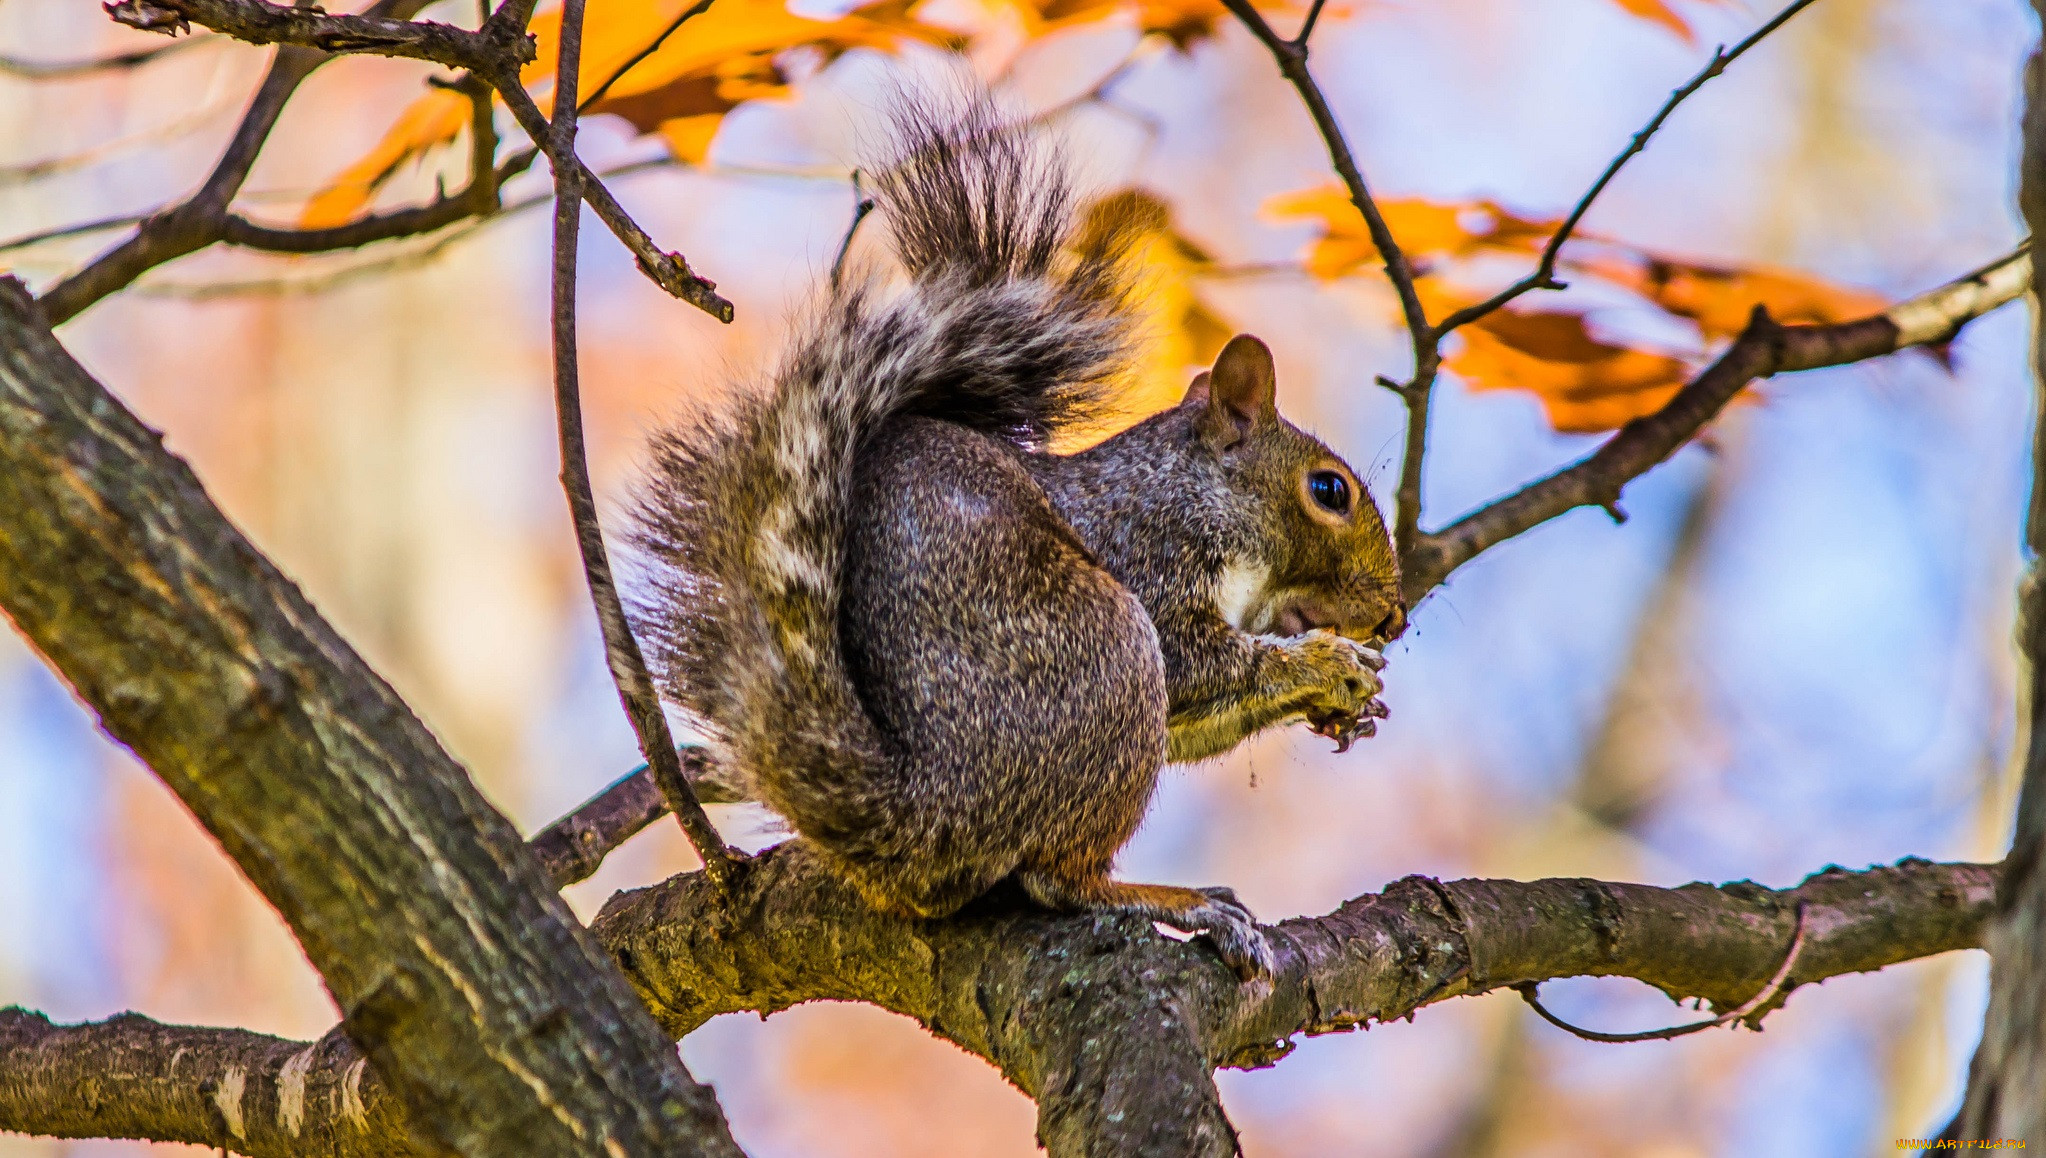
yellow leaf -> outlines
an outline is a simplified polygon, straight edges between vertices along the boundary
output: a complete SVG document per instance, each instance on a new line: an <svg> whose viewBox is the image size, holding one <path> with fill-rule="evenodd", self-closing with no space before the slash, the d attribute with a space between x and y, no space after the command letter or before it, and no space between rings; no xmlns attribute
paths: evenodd
<svg viewBox="0 0 2046 1158"><path fill-rule="evenodd" d="M1118 229L1136 233L1129 258L1136 276L1135 296L1148 342L1138 374L1112 402L1110 412L1088 427L1064 432L1056 449L1064 452L1080 449L1180 401L1195 371L1211 362L1235 330L1200 301L1193 286L1198 275L1213 265L1212 258L1174 229L1166 203L1147 191L1126 189L1098 198L1085 209L1073 246L1081 251Z"/></svg>
<svg viewBox="0 0 2046 1158"><path fill-rule="evenodd" d="M1488 200L1446 204L1413 198L1381 201L1380 210L1394 239L1410 260L1418 264L1431 260L1466 258L1486 251L1536 253L1559 222L1523 219ZM1299 218L1314 220L1321 228L1321 235L1311 244L1306 261L1308 271L1326 280L1353 274L1381 260L1364 218L1341 186L1326 187L1275 196L1262 207L1266 216L1281 220Z"/></svg>

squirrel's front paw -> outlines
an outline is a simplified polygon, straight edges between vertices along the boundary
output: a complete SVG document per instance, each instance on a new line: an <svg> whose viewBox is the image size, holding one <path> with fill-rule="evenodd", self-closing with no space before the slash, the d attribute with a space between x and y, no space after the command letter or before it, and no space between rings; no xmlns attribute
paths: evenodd
<svg viewBox="0 0 2046 1158"><path fill-rule="evenodd" d="M1377 673L1386 665L1383 656L1375 647L1318 628L1291 644L1297 658L1305 665L1310 678L1305 681L1306 699L1301 708L1312 731L1337 741L1337 752L1345 752L1357 738L1375 736L1376 720L1388 717L1389 711L1377 697L1384 685Z"/></svg>

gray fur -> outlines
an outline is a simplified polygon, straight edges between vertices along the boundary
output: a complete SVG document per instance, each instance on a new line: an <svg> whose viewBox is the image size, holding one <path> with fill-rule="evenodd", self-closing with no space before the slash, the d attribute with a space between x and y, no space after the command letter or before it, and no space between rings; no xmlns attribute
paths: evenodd
<svg viewBox="0 0 2046 1158"><path fill-rule="evenodd" d="M1304 717L1331 737L1371 734L1381 660L1360 640L1397 622L1397 568L1369 496L1342 515L1302 508L1309 471L1350 470L1329 449L1277 417L1270 351L1239 336L1181 405L1076 456L1043 453L1050 435L1094 413L1134 357L1126 229L1089 230L1091 249L1078 246L1073 188L1055 151L998 122L983 102L948 120L914 104L897 121L901 152L877 183L881 217L909 284L893 294L870 284L832 291L797 333L767 388L728 411L660 433L640 500L637 542L653 563L652 584L636 611L668 697L696 717L742 792L768 803L876 906L942 917L1009 875L1042 904L1135 912L1207 934L1245 977L1269 968L1269 952L1248 913L1225 891L1127 884L1110 879L1113 857L1138 827L1166 758L1203 758L1279 721ZM1231 578L1232 620L1217 607L1224 575Z"/></svg>

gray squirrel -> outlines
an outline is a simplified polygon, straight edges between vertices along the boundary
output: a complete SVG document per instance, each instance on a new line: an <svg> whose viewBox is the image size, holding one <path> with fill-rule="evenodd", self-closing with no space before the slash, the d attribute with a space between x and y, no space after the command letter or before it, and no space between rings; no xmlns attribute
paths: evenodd
<svg viewBox="0 0 2046 1158"><path fill-rule="evenodd" d="M1241 979L1270 975L1272 955L1253 918L1228 889L1129 884L1111 878L1112 861L1140 824L1165 763L1213 757L1268 726L1300 718L1341 745L1376 732L1382 644L1404 624L1397 564L1382 521L1362 482L1339 455L1277 414L1272 355L1256 337L1236 336L1176 406L1077 454L1048 453L1051 435L1094 417L1139 355L1128 227L1078 229L1074 183L1057 148L977 99L951 110L905 101L895 115L896 158L880 170L873 194L906 285L847 277L791 336L765 390L657 433L636 505L636 538L651 578L635 609L665 695L694 719L740 793L775 808L830 869L879 909L921 918L944 918L1007 878L1050 909L1134 913L1209 939Z"/></svg>

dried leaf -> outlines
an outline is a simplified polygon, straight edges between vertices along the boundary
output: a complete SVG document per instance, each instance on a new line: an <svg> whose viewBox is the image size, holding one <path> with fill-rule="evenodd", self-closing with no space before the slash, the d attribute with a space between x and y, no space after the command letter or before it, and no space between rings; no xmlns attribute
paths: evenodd
<svg viewBox="0 0 2046 1158"><path fill-rule="evenodd" d="M1699 264L1646 256L1634 263L1632 275L1623 267L1600 267L1600 275L1633 289L1668 312L1694 320L1707 341L1736 337L1746 326L1754 306L1762 305L1778 323L1836 324L1882 312L1890 304L1882 295L1833 283L1809 274L1770 266L1734 267Z"/></svg>
<svg viewBox="0 0 2046 1158"><path fill-rule="evenodd" d="M1459 332L1461 346L1445 360L1445 367L1473 390L1522 390L1538 396L1553 428L1566 432L1608 431L1659 409L1683 386L1691 368L1681 359L1603 342L1591 335L1583 314L1564 311L1526 311L1509 309L1496 312Z"/></svg>

